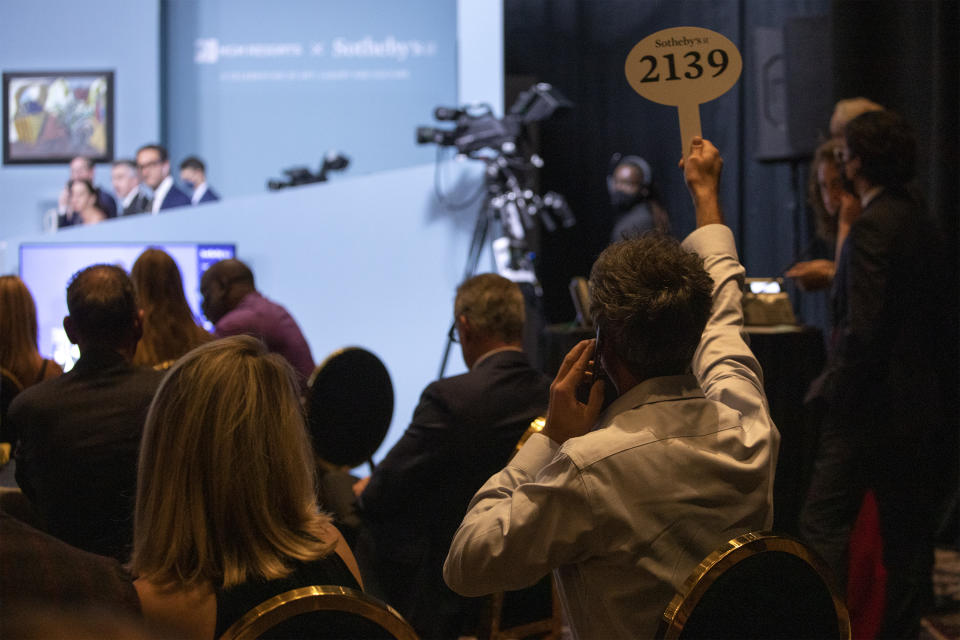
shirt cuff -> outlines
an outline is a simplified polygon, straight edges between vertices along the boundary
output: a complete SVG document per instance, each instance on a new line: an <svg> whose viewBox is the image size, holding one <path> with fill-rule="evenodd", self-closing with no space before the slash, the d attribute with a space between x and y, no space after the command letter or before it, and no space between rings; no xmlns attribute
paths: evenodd
<svg viewBox="0 0 960 640"><path fill-rule="evenodd" d="M681 244L685 249L693 251L702 256L719 253L727 253L738 259L736 247L732 231L728 226L721 224L711 224L699 228L688 235Z"/></svg>
<svg viewBox="0 0 960 640"><path fill-rule="evenodd" d="M521 449L509 463L508 467L516 468L529 477L535 477L539 470L551 462L561 447L556 442L541 433L534 433L527 441Z"/></svg>

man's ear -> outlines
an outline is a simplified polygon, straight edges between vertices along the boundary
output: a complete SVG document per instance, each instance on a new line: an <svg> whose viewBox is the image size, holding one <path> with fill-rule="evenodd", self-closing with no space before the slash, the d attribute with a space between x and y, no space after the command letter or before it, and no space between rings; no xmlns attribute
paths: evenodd
<svg viewBox="0 0 960 640"><path fill-rule="evenodd" d="M68 338L72 344L79 344L76 335L76 328L72 319L69 315L64 317L63 322L63 326L66 334Z"/></svg>
<svg viewBox="0 0 960 640"><path fill-rule="evenodd" d="M472 328L466 315L462 314L457 317L457 329L461 344L466 340L470 340L473 336Z"/></svg>

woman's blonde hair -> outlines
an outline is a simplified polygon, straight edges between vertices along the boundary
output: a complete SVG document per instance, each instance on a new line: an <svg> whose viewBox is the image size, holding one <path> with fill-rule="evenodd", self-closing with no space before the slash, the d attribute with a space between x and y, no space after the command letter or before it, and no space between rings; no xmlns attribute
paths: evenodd
<svg viewBox="0 0 960 640"><path fill-rule="evenodd" d="M225 588L257 578L274 579L289 574L288 560L310 561L330 553L335 541L321 539L329 518L317 510L314 461L298 397L295 373L281 356L269 353L261 342L249 336L234 336L200 346L180 359L164 378L149 409L140 450L131 568L134 574L156 583L193 585L206 582Z"/></svg>
<svg viewBox="0 0 960 640"><path fill-rule="evenodd" d="M12 373L23 386L32 384L38 373L37 325L35 304L29 290L19 277L12 275L0 276L0 365Z"/></svg>
<svg viewBox="0 0 960 640"><path fill-rule="evenodd" d="M130 271L136 293L138 306L144 311L143 334L138 344L133 361L136 365L155 366L178 358L192 349L211 340L212 336L197 324L185 298L180 271L175 261L163 249L147 248L138 258Z"/></svg>

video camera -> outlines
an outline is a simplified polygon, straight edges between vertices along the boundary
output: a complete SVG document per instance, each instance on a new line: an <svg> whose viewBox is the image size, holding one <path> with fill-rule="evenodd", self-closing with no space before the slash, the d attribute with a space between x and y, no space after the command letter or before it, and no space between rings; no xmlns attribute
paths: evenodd
<svg viewBox="0 0 960 640"><path fill-rule="evenodd" d="M454 128L417 127L416 140L418 144L434 144L456 148L459 153L470 155L487 148L509 155L515 154L520 146L521 139L528 124L549 118L556 110L574 106L560 92L547 83L538 83L520 94L503 119L495 118L489 105L484 104L459 108L437 107L433 116L439 121L455 122Z"/></svg>
<svg viewBox="0 0 960 640"><path fill-rule="evenodd" d="M308 167L293 167L282 171L287 177L287 181L269 179L267 185L269 190L276 190L327 181L327 173L331 171L341 171L348 167L350 160L346 155L336 151L329 151L323 159L318 173L313 173Z"/></svg>

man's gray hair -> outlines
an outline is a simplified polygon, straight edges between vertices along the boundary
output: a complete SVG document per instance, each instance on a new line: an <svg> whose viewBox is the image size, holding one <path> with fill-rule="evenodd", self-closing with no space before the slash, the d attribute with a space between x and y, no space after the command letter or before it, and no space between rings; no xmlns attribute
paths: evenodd
<svg viewBox="0 0 960 640"><path fill-rule="evenodd" d="M525 318L524 299L519 287L516 283L496 274L488 273L475 276L465 281L458 287L454 307L455 317L466 316L471 326L482 335L499 338L509 342L520 341L522 337Z"/></svg>
<svg viewBox="0 0 960 640"><path fill-rule="evenodd" d="M590 279L591 314L600 328L600 337L639 380L658 376L683 374L687 371L711 311L713 282L699 256L682 248L674 238L658 233L649 233L612 244L602 252L593 266Z"/></svg>

